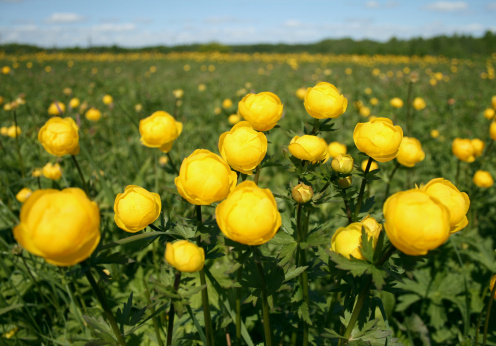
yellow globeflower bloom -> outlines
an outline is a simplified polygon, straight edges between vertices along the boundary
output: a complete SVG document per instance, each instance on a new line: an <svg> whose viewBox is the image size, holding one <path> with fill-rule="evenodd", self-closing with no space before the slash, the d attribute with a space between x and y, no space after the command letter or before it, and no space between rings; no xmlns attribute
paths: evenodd
<svg viewBox="0 0 496 346"><path fill-rule="evenodd" d="M422 149L420 141L418 139L411 137L404 137L400 145L397 157L396 158L401 165L408 167L413 167L419 162L423 161L425 157L425 153Z"/></svg>
<svg viewBox="0 0 496 346"><path fill-rule="evenodd" d="M3 66L1 70L2 73L5 74L9 74L11 72L11 68L8 66Z"/></svg>
<svg viewBox="0 0 496 346"><path fill-rule="evenodd" d="M6 126L0 128L0 134L3 136L8 136L8 127L4 127Z"/></svg>
<svg viewBox="0 0 496 346"><path fill-rule="evenodd" d="M496 121L492 121L489 129L489 133L491 138L492 139L496 141Z"/></svg>
<svg viewBox="0 0 496 346"><path fill-rule="evenodd" d="M328 146L324 139L311 135L306 135L302 136L296 136L292 139L288 148L291 154L300 160L304 160L312 162L312 163L324 161L328 158L328 152L327 150Z"/></svg>
<svg viewBox="0 0 496 346"><path fill-rule="evenodd" d="M218 205L215 212L218 225L224 235L230 239L245 245L260 245L267 242L274 237L281 225L281 216L277 208L277 204L273 195L269 189L261 189L253 181L245 181L240 184L229 194L228 198Z"/></svg>
<svg viewBox="0 0 496 346"><path fill-rule="evenodd" d="M304 88L298 88L295 93L296 97L301 100L304 100L306 93L306 89Z"/></svg>
<svg viewBox="0 0 496 346"><path fill-rule="evenodd" d="M488 108L484 110L483 114L486 119L491 120L493 119L495 114L495 110L491 108Z"/></svg>
<svg viewBox="0 0 496 346"><path fill-rule="evenodd" d="M453 142L452 143L452 153L460 160L466 162L473 162L475 161L475 157L474 148L470 139L467 139L455 138Z"/></svg>
<svg viewBox="0 0 496 346"><path fill-rule="evenodd" d="M358 123L354 130L353 137L355 144L359 150L365 153L377 161L382 162L386 162L394 159L398 152L403 136L403 132L400 126L395 126L391 120L387 118L376 118L366 123Z"/></svg>
<svg viewBox="0 0 496 346"><path fill-rule="evenodd" d="M88 120L93 121L97 121L101 118L102 114L101 111L93 107L92 107L86 111L85 116Z"/></svg>
<svg viewBox="0 0 496 346"><path fill-rule="evenodd" d="M62 170L59 164L60 163L57 163L53 164L49 162L43 167L42 172L43 176L48 179L55 180L57 180L61 178L62 174Z"/></svg>
<svg viewBox="0 0 496 346"><path fill-rule="evenodd" d="M128 185L125 189L124 193L119 193L116 197L114 204L114 220L119 228L120 228L127 232L135 233L145 228L159 217L161 209L161 200L159 194L150 192L145 189L135 185Z"/></svg>
<svg viewBox="0 0 496 346"><path fill-rule="evenodd" d="M179 175L174 181L180 195L189 202L196 205L206 205L223 200L235 188L237 180L237 174L229 166L223 158L205 149L199 149L194 151L191 155L184 159L181 165Z"/></svg>
<svg viewBox="0 0 496 346"><path fill-rule="evenodd" d="M222 108L227 109L231 108L233 105L233 103L231 99L224 99L222 103Z"/></svg>
<svg viewBox="0 0 496 346"><path fill-rule="evenodd" d="M40 130L38 134L38 139L41 143L46 151L55 156L61 156L69 154L72 155L77 155L79 152L79 142L78 127L72 118L51 117Z"/></svg>
<svg viewBox="0 0 496 346"><path fill-rule="evenodd" d="M337 118L343 114L347 110L348 101L338 90L334 85L326 82L321 82L312 88L308 88L304 100L304 106L309 115L317 119Z"/></svg>
<svg viewBox="0 0 496 346"><path fill-rule="evenodd" d="M51 103L48 109L48 111L49 115L56 116L61 115L64 113L66 108L64 103L58 101L54 101L56 102Z"/></svg>
<svg viewBox="0 0 496 346"><path fill-rule="evenodd" d="M476 158L482 155L483 151L484 151L485 143L481 140L477 138L471 140L474 151L474 155Z"/></svg>
<svg viewBox="0 0 496 346"><path fill-rule="evenodd" d="M492 176L488 171L479 170L474 174L473 179L473 181L476 186L483 188L487 188L491 187L494 183L494 180Z"/></svg>
<svg viewBox="0 0 496 346"><path fill-rule="evenodd" d="M390 105L395 108L399 108L403 107L404 101L397 97L394 98L390 100Z"/></svg>
<svg viewBox="0 0 496 346"><path fill-rule="evenodd" d="M140 121L139 126L139 131L141 135L141 143L147 147L156 148L160 148L163 152L168 152L172 146L173 141L181 134L183 127L182 123L175 120L169 113L162 111L156 111L150 116Z"/></svg>
<svg viewBox="0 0 496 346"><path fill-rule="evenodd" d="M49 263L60 266L69 266L74 265L88 258L97 246L100 240L100 212L96 203L89 200L85 193L80 188L68 188L61 191L50 189L38 190L34 192L23 205L20 214L20 224L13 229L14 236L21 246L34 255L42 257Z"/></svg>
<svg viewBox="0 0 496 346"><path fill-rule="evenodd" d="M425 108L426 106L426 104L423 98L419 97L417 97L413 100L412 105L416 110L421 110Z"/></svg>
<svg viewBox="0 0 496 346"><path fill-rule="evenodd" d="M352 255L355 259L366 260L362 254L360 249L362 242L361 238L362 234L362 229L364 229L367 234L369 239L372 237L374 241L374 247L377 241L382 226L372 222L376 219L367 221L365 226L362 222L352 223L345 227L338 228L332 237L330 250L350 259Z"/></svg>
<svg viewBox="0 0 496 346"><path fill-rule="evenodd" d="M229 124L234 125L240 122L241 121L241 117L237 114L231 114L228 118L228 120Z"/></svg>
<svg viewBox="0 0 496 346"><path fill-rule="evenodd" d="M16 198L20 203L24 203L32 193L33 192L30 188L24 187L16 194Z"/></svg>
<svg viewBox="0 0 496 346"><path fill-rule="evenodd" d="M257 94L247 94L238 104L238 114L241 116L251 124L256 131L267 131L273 128L282 117L283 106L278 96L270 92L264 92Z"/></svg>
<svg viewBox="0 0 496 346"><path fill-rule="evenodd" d="M10 138L15 138L20 136L22 132L20 127L19 126L11 125L7 130L7 136L12 137Z"/></svg>
<svg viewBox="0 0 496 346"><path fill-rule="evenodd" d="M179 271L184 272L188 272L190 273L199 271L203 268L205 260L205 254L203 249L195 244L190 242L186 240L180 240L173 243L166 243L165 260L172 266Z"/></svg>
<svg viewBox="0 0 496 346"><path fill-rule="evenodd" d="M340 154L345 154L347 153L347 149L346 145L336 141L329 143L328 148L328 156L333 158L338 156Z"/></svg>
<svg viewBox="0 0 496 346"><path fill-rule="evenodd" d="M252 174L254 169L259 165L265 156L267 151L267 139L264 134L253 129L249 122L244 121L237 124L228 132L223 133L220 137L218 145L220 154L233 169L245 174Z"/></svg>
<svg viewBox="0 0 496 346"><path fill-rule="evenodd" d="M440 132L436 129L432 129L434 130L431 130L430 134L432 138L438 138L440 134Z"/></svg>
<svg viewBox="0 0 496 346"><path fill-rule="evenodd" d="M370 166L369 171L369 172L379 169L379 168L378 164L374 161L373 160ZM362 161L361 166L361 168L364 172L366 169L366 167L368 163L368 160L366 159Z"/></svg>
<svg viewBox="0 0 496 346"><path fill-rule="evenodd" d="M344 174L350 174L353 169L354 165L354 161L351 155L345 154L340 154L334 158L331 162L331 168L336 172Z"/></svg>
<svg viewBox="0 0 496 346"><path fill-rule="evenodd" d="M304 204L308 202L313 198L314 192L312 188L312 187L302 183L299 183L299 184L292 188L292 196L293 200L300 204Z"/></svg>
<svg viewBox="0 0 496 346"><path fill-rule="evenodd" d="M378 104L379 102L380 101L376 98L374 97L369 100L371 101L369 101L372 106L374 106Z"/></svg>
<svg viewBox="0 0 496 346"><path fill-rule="evenodd" d="M113 97L110 95L107 94L103 96L102 101L105 105L109 105L113 103Z"/></svg>
<svg viewBox="0 0 496 346"><path fill-rule="evenodd" d="M364 117L366 117L370 116L371 113L370 108L363 106L359 108L359 114Z"/></svg>
<svg viewBox="0 0 496 346"><path fill-rule="evenodd" d="M69 103L69 107L73 109L78 108L80 104L80 102L79 98L72 98Z"/></svg>
<svg viewBox="0 0 496 346"><path fill-rule="evenodd" d="M412 189L394 194L387 199L383 207L383 211L385 220L385 230L389 239L393 245L405 254L415 256L427 254L428 251L435 249L440 246L449 238L450 232L450 211L436 198L432 198L427 192L416 189Z"/></svg>

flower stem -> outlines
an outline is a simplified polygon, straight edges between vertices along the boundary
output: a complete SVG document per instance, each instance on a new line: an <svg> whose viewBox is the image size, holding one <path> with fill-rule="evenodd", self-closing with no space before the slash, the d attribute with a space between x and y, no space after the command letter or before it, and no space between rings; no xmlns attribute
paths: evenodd
<svg viewBox="0 0 496 346"><path fill-rule="evenodd" d="M372 283L372 277L370 276L367 280L367 281L359 295L350 320L343 336L345 339L349 339L350 337L356 322L360 313L366 297L367 296Z"/></svg>
<svg viewBox="0 0 496 346"><path fill-rule="evenodd" d="M387 184L386 185L386 189L384 199L384 201L388 198L390 189L390 184L393 177L400 165L400 164L398 161L395 166L391 172L388 178Z"/></svg>
<svg viewBox="0 0 496 346"><path fill-rule="evenodd" d="M236 290L236 341L236 345L241 345L241 293L242 295L241 287L237 287ZM240 267L237 271L237 283L240 284L242 277L242 273L243 267L242 263Z"/></svg>
<svg viewBox="0 0 496 346"><path fill-rule="evenodd" d="M254 177L254 182L257 186L258 185L260 174L261 169L260 166L257 166Z"/></svg>
<svg viewBox="0 0 496 346"><path fill-rule="evenodd" d="M159 346L164 346L164 344L161 337L159 324L157 318L157 316L153 316L152 319L153 324L155 333L157 338L157 342ZM146 279L142 279L145 287L145 295L147 299L147 303L151 306L151 314L155 314L155 309L152 303L148 286L147 281Z"/></svg>
<svg viewBox="0 0 496 346"><path fill-rule="evenodd" d="M348 224L351 224L353 221L349 204L346 193L346 189L340 189L340 193L343 199L345 207L347 217L348 221Z"/></svg>
<svg viewBox="0 0 496 346"><path fill-rule="evenodd" d="M175 312L174 304L171 300L171 305L169 311L168 319L167 338L167 346L170 346L172 343L173 330L174 326L174 322ZM181 271L180 273L179 271L175 273L174 288L175 292L177 292L179 287L181 276Z"/></svg>
<svg viewBox="0 0 496 346"><path fill-rule="evenodd" d="M255 249L254 253L257 266L258 273L261 286L262 300L262 304L263 322L265 338L265 346L272 346L272 338L271 333L268 301L266 283L262 265L259 256L259 250Z"/></svg>
<svg viewBox="0 0 496 346"><path fill-rule="evenodd" d="M491 311L492 305L496 291L496 284L492 287L490 298L487 308L486 317L484 328L483 341L483 346L486 346L487 342L487 337L489 324Z"/></svg>
<svg viewBox="0 0 496 346"><path fill-rule="evenodd" d="M210 311L209 307L209 303L207 287L202 290L202 297L204 317L207 342L207 346L213 346L214 344L213 331ZM200 272L200 280L202 286L206 286L206 282L204 268Z"/></svg>
<svg viewBox="0 0 496 346"><path fill-rule="evenodd" d="M13 112L14 119L15 133L15 135L16 147L19 158L19 162L21 170L21 175L23 179L25 176L25 170L23 162L22 154L21 154L19 138L17 131L18 127L17 122L17 117L15 109Z"/></svg>
<svg viewBox="0 0 496 346"><path fill-rule="evenodd" d="M296 221L298 249L299 256L297 256L297 267L306 266L306 256L305 249L300 249L300 243L305 240L307 230L302 227L301 215L304 207L300 203L297 206L297 216ZM300 277L300 284L302 288L303 300L308 308L309 302L308 277L307 271L303 271ZM308 324L306 321L302 321L303 325L303 337L302 346L308 346Z"/></svg>
<svg viewBox="0 0 496 346"><path fill-rule="evenodd" d="M93 276L91 273L91 269L87 269L85 274L97 297L104 311L106 316L117 339L118 344L122 346L126 345L124 338L120 331L116 321L113 315L111 310L106 301L106 299L103 293L100 289Z"/></svg>
<svg viewBox="0 0 496 346"><path fill-rule="evenodd" d="M170 153L165 154L167 155L169 162L174 172L178 175L179 175L179 172L173 161L171 155L170 157Z"/></svg>
<svg viewBox="0 0 496 346"><path fill-rule="evenodd" d="M85 191L89 198L89 190L87 185L83 174L79 164L75 156L76 155L71 155L71 157L76 167L82 181L84 191Z"/></svg>
<svg viewBox="0 0 496 346"><path fill-rule="evenodd" d="M368 173L370 169L373 160L370 156L369 158L364 173L364 177L363 177L359 194L354 215L354 219L357 220L361 207L364 193L367 182L366 176Z"/></svg>

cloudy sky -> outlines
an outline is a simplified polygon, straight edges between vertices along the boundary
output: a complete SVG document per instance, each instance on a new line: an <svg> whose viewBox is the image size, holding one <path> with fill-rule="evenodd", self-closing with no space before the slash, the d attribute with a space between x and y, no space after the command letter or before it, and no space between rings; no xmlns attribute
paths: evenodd
<svg viewBox="0 0 496 346"><path fill-rule="evenodd" d="M0 0L0 43L21 43L34 44L45 47L56 47L99 45L117 45L129 47L140 47L154 45L171 45L195 43L217 42L229 44L266 43L311 43L327 38L343 38L387 40L393 36L400 38L427 37L443 34L451 35L455 33L480 36L487 30L496 31L496 0L444 1L420 0L269 0L178 0L174 1L126 0Z"/></svg>

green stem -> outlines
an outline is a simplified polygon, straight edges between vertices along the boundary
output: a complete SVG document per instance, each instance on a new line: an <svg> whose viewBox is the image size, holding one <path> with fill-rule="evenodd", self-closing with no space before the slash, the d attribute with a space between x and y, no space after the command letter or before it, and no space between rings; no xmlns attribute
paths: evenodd
<svg viewBox="0 0 496 346"><path fill-rule="evenodd" d="M356 322L363 306L365 299L369 292L372 282L372 277L370 276L367 280L367 281L359 295L350 320L343 336L345 339L349 340L350 337Z"/></svg>
<svg viewBox="0 0 496 346"><path fill-rule="evenodd" d="M395 166L388 177L388 181L387 181L385 194L384 199L385 202L387 198L388 198L390 189L390 184L393 177L397 170L400 166L400 163L398 162L397 161Z"/></svg>
<svg viewBox="0 0 496 346"><path fill-rule="evenodd" d="M254 182L257 186L258 185L260 174L261 169L260 166L257 166L254 177Z"/></svg>
<svg viewBox="0 0 496 346"><path fill-rule="evenodd" d="M455 182L455 186L458 186L459 177L460 173L460 170L461 160L457 159L456 173Z"/></svg>
<svg viewBox="0 0 496 346"><path fill-rule="evenodd" d="M175 310L174 304L171 300L171 305L169 310L169 314L167 334L167 346L169 346L172 344L172 340L174 324ZM179 287L181 276L181 272L176 272L175 276L174 285L174 291L177 292Z"/></svg>
<svg viewBox="0 0 496 346"><path fill-rule="evenodd" d="M17 127L18 129L17 121L17 117L15 109L13 112L14 119L15 133L15 135L16 147L19 158L19 162L21 170L21 175L23 179L25 176L25 172L22 155L21 153L20 146L19 137L17 133Z"/></svg>
<svg viewBox="0 0 496 346"><path fill-rule="evenodd" d="M298 247L299 255L297 258L297 267L306 266L306 253L305 249L301 249L300 245L302 241L305 241L306 235L306 229L302 228L301 216L304 206L298 203L297 208L297 226L296 224L297 231ZM308 308L309 302L308 275L306 269L302 273L300 277L300 284L302 288L303 300ZM303 324L303 338L302 345L307 346L308 344L308 323L305 321L301 321Z"/></svg>
<svg viewBox="0 0 496 346"><path fill-rule="evenodd" d="M89 268L85 273L86 276L95 293L95 294L101 305L109 322L114 333L117 339L118 345L125 346L126 344L125 340L119 329L119 328L110 308L107 303L106 299L103 293L100 289L93 276Z"/></svg>
<svg viewBox="0 0 496 346"><path fill-rule="evenodd" d="M465 274L465 270L463 264L459 251L453 239L450 236L450 240L457 256L458 261L461 269L464 282L465 294L466 313L467 319L469 319L470 313L470 301L468 288L467 279ZM469 321L465 319L464 324L464 337L466 338L468 334L469 325Z"/></svg>
<svg viewBox="0 0 496 346"><path fill-rule="evenodd" d="M406 112L406 133L410 136L412 136L411 130L412 128L411 123L412 119L411 114L411 104L412 90L413 82L409 80L407 97Z"/></svg>
<svg viewBox="0 0 496 346"><path fill-rule="evenodd" d="M367 182L366 176L368 173L370 169L373 160L370 156L369 158L364 172L364 176L362 180L360 191L358 197L357 203L354 216L354 219L357 220L359 215L362 203L362 201L365 189Z"/></svg>
<svg viewBox="0 0 496 346"><path fill-rule="evenodd" d="M261 286L262 300L262 306L263 322L265 338L265 346L272 346L272 339L270 323L270 319L268 301L267 291L265 277L263 272L263 268L261 263L261 259L259 257L259 250L256 248L254 252L260 282Z"/></svg>
<svg viewBox="0 0 496 346"><path fill-rule="evenodd" d="M71 155L71 157L76 167L82 181L84 191L85 191L89 198L89 190L87 185L83 174L79 164L75 156L76 155Z"/></svg>
<svg viewBox="0 0 496 346"><path fill-rule="evenodd" d="M157 342L159 346L164 346L164 344L161 338L160 329L159 324L157 320L157 316L153 316L152 319L153 324L155 333L157 338ZM142 279L145 287L145 293L147 300L148 305L151 306L151 314L154 315L155 311L155 309L152 303L148 286L147 281L146 279Z"/></svg>
<svg viewBox="0 0 496 346"><path fill-rule="evenodd" d="M496 291L496 282L491 291L490 299L487 307L486 318L484 327L483 342L483 346L486 346L487 342L487 337L489 324L491 311L492 306L494 299L494 298Z"/></svg>
<svg viewBox="0 0 496 346"><path fill-rule="evenodd" d="M241 303L242 289L240 286L236 288L236 345L241 345ZM242 263L240 267L237 271L237 283L240 284L242 277L243 264Z"/></svg>
<svg viewBox="0 0 496 346"><path fill-rule="evenodd" d="M343 199L345 207L347 219L348 219L348 224L351 224L353 221L351 211L348 200L346 192L346 189L340 189L340 193Z"/></svg>
<svg viewBox="0 0 496 346"><path fill-rule="evenodd" d="M200 272L200 281L202 286L206 286L202 290L202 298L204 317L207 342L207 346L211 346L214 345L213 331L212 324L211 316L209 306L208 291L207 291L205 275L204 268Z"/></svg>
<svg viewBox="0 0 496 346"><path fill-rule="evenodd" d="M175 173L175 174L179 175L179 172L170 155L170 153L165 154L167 155L169 162L172 168Z"/></svg>
<svg viewBox="0 0 496 346"><path fill-rule="evenodd" d="M315 135L319 133L319 119L315 118L314 120L314 124L311 132L310 135Z"/></svg>

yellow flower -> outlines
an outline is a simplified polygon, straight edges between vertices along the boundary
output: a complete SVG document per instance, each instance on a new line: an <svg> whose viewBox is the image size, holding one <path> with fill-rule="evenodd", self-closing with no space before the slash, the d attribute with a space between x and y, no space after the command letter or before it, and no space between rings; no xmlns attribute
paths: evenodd
<svg viewBox="0 0 496 346"><path fill-rule="evenodd" d="M0 130L0 134L4 136L8 136L8 128L6 127L1 127Z"/></svg>
<svg viewBox="0 0 496 346"><path fill-rule="evenodd" d="M487 188L491 187L494 183L494 180L490 172L482 170L477 170L473 177L473 181L476 186L483 188Z"/></svg>
<svg viewBox="0 0 496 346"><path fill-rule="evenodd" d="M328 146L325 140L316 136L310 135L305 135L300 137L296 136L292 139L288 148L292 155L301 160L311 161L312 163L324 161L328 158L328 152L327 150Z"/></svg>
<svg viewBox="0 0 496 346"><path fill-rule="evenodd" d="M304 88L298 88L295 93L296 97L301 100L304 100L306 93L306 89Z"/></svg>
<svg viewBox="0 0 496 346"><path fill-rule="evenodd" d="M359 114L364 117L369 117L371 113L370 108L366 107L367 106L363 106L359 108Z"/></svg>
<svg viewBox="0 0 496 346"><path fill-rule="evenodd" d="M109 105L113 103L113 97L110 95L107 94L103 96L102 101L105 105Z"/></svg>
<svg viewBox="0 0 496 346"><path fill-rule="evenodd" d="M491 100L491 104L494 110L495 109L496 111L496 95L492 96Z"/></svg>
<svg viewBox="0 0 496 346"><path fill-rule="evenodd" d="M69 96L72 94L72 89L68 87L64 88L63 91L64 95Z"/></svg>
<svg viewBox="0 0 496 346"><path fill-rule="evenodd" d="M344 174L350 174L353 169L354 165L354 161L351 155L345 154L340 154L334 158L331 162L331 168L336 172Z"/></svg>
<svg viewBox="0 0 496 346"><path fill-rule="evenodd" d="M369 215L367 215L361 222L365 229L368 235L373 237L374 239L374 245L376 245L379 236L381 231L382 231L382 224L378 223L377 220Z"/></svg>
<svg viewBox="0 0 496 346"><path fill-rule="evenodd" d="M41 177L43 170L41 168L37 168L35 169L34 169L31 175L36 178Z"/></svg>
<svg viewBox="0 0 496 346"><path fill-rule="evenodd" d="M30 188L24 187L16 194L16 198L20 203L24 203L32 193L33 192Z"/></svg>
<svg viewBox="0 0 496 346"><path fill-rule="evenodd" d="M468 196L465 192L461 192L448 180L441 178L435 178L428 182L425 186L421 187L421 190L427 192L430 196L439 200L450 212L450 233L454 233L464 228L468 224L467 213L470 205L470 201Z"/></svg>
<svg viewBox="0 0 496 346"><path fill-rule="evenodd" d="M181 89L176 89L172 91L173 96L178 99L181 99L184 95L184 91Z"/></svg>
<svg viewBox="0 0 496 346"><path fill-rule="evenodd" d="M475 157L474 148L470 139L467 139L455 138L452 143L452 153L460 160L466 162L473 162L475 161Z"/></svg>
<svg viewBox="0 0 496 346"><path fill-rule="evenodd" d="M347 153L347 149L346 145L343 144L336 141L329 143L328 148L328 156L333 158L338 156L340 154L345 154Z"/></svg>
<svg viewBox="0 0 496 346"><path fill-rule="evenodd" d="M489 288L491 293L493 291L494 287L494 286L496 283L496 275L493 275L491 278ZM496 299L496 291L494 294L494 299Z"/></svg>
<svg viewBox="0 0 496 346"><path fill-rule="evenodd" d="M429 251L441 246L448 238L450 234L450 211L436 198L432 198L427 192L415 189L399 192L389 197L386 201L383 207L383 211L385 219L385 228L388 238L395 247L406 254L415 256L424 255Z"/></svg>
<svg viewBox="0 0 496 346"><path fill-rule="evenodd" d="M423 161L425 157L425 153L422 149L420 141L418 139L411 137L404 137L400 145L398 153L396 158L401 165L408 167L413 167L419 162Z"/></svg>
<svg viewBox="0 0 496 346"><path fill-rule="evenodd" d="M240 122L241 118L238 114L231 114L228 118L228 120L229 124L234 125Z"/></svg>
<svg viewBox="0 0 496 346"><path fill-rule="evenodd" d="M495 140L496 142L496 121L492 121L490 127L489 132L491 139Z"/></svg>
<svg viewBox="0 0 496 346"><path fill-rule="evenodd" d="M75 109L75 108L79 107L80 103L80 102L79 98L72 98L69 103L70 108Z"/></svg>
<svg viewBox="0 0 496 346"><path fill-rule="evenodd" d="M482 155L485 145L485 143L481 140L477 138L471 140L472 145L474 150L474 155L476 158Z"/></svg>
<svg viewBox="0 0 496 346"><path fill-rule="evenodd" d="M143 108L142 104L136 104L134 108L135 108L135 112L139 113L140 112L141 112Z"/></svg>
<svg viewBox="0 0 496 346"><path fill-rule="evenodd" d="M167 156L160 156L159 160L159 164L162 166L165 166L168 162L169 160Z"/></svg>
<svg viewBox="0 0 496 346"><path fill-rule="evenodd" d="M224 99L222 103L222 108L227 109L231 108L233 105L233 103L231 99Z"/></svg>
<svg viewBox="0 0 496 346"><path fill-rule="evenodd" d="M88 120L93 121L97 121L101 118L102 114L98 109L92 107L86 111L85 116Z"/></svg>
<svg viewBox="0 0 496 346"><path fill-rule="evenodd" d="M77 155L79 152L79 142L78 127L72 118L51 117L40 130L38 134L38 139L41 143L46 151L51 154L57 156L61 156L69 154L72 155Z"/></svg>
<svg viewBox="0 0 496 346"><path fill-rule="evenodd" d="M483 114L486 119L491 120L493 119L495 114L495 110L491 108L488 108L484 110Z"/></svg>
<svg viewBox="0 0 496 346"><path fill-rule="evenodd" d="M379 102L380 101L376 98L374 97L370 99L370 104L373 106L377 105Z"/></svg>
<svg viewBox="0 0 496 346"><path fill-rule="evenodd" d="M352 255L355 259L365 260L365 259L360 250L361 245L362 227L368 235L368 238L373 237L375 246L382 226L374 225L372 221L367 221L365 226L362 222L352 223L345 227L338 228L332 237L330 250L350 259Z"/></svg>
<svg viewBox="0 0 496 346"><path fill-rule="evenodd" d="M376 118L366 123L358 123L354 130L353 137L355 144L359 150L365 153L376 161L385 162L392 160L396 157L403 137L403 129L399 126L394 126L392 121L389 118Z"/></svg>
<svg viewBox="0 0 496 346"><path fill-rule="evenodd" d="M158 148L165 152L168 152L172 146L173 141L181 134L183 127L182 123L175 120L169 113L162 111L156 111L150 116L140 121L139 126L139 131L141 135L141 143L147 147Z"/></svg>
<svg viewBox="0 0 496 346"><path fill-rule="evenodd" d="M374 161L373 160L370 166L369 171L369 172L379 169L379 168L378 164ZM361 169L364 171L365 171L368 161L367 159L366 159L362 161L361 165Z"/></svg>
<svg viewBox="0 0 496 346"><path fill-rule="evenodd" d="M206 85L204 84L199 84L198 87L198 91L201 92L205 91L206 89Z"/></svg>
<svg viewBox="0 0 496 346"><path fill-rule="evenodd" d="M254 169L259 165L265 156L267 151L267 137L261 132L255 131L248 121L243 121L233 126L229 132L225 132L220 136L218 145L220 154L234 170L238 171L245 174L252 174Z"/></svg>
<svg viewBox="0 0 496 346"><path fill-rule="evenodd" d="M174 181L180 195L189 202L196 205L207 205L225 199L231 191L235 188L237 180L237 176L236 172L232 171L226 161L221 157L205 149L199 149L194 151L191 155L184 159L181 165L179 175Z"/></svg>
<svg viewBox="0 0 496 346"><path fill-rule="evenodd" d="M179 271L184 272L188 272L190 273L199 271L203 268L205 260L205 254L203 248L200 247L186 240L180 240L173 243L166 243L165 260L172 266Z"/></svg>
<svg viewBox="0 0 496 346"><path fill-rule="evenodd" d="M352 183L352 175L344 177L343 178L339 178L337 181L337 183L341 188L346 189L350 187L351 187Z"/></svg>
<svg viewBox="0 0 496 346"><path fill-rule="evenodd" d="M215 212L218 226L227 238L246 245L259 245L267 242L274 237L281 224L281 216L277 208L277 204L273 195L269 189L261 189L253 181L245 181L237 186L229 195L227 199L218 205Z"/></svg>
<svg viewBox="0 0 496 346"><path fill-rule="evenodd" d="M348 101L338 90L334 85L326 82L321 82L312 88L308 88L304 100L304 106L309 115L317 119L333 118L337 118L343 114L347 110Z"/></svg>
<svg viewBox="0 0 496 346"><path fill-rule="evenodd" d="M53 164L49 162L43 167L42 172L43 176L48 179L55 180L57 180L61 178L62 174L62 170L59 164L57 163Z"/></svg>
<svg viewBox="0 0 496 346"><path fill-rule="evenodd" d="M21 135L22 132L20 127L19 126L11 125L7 130L7 136L12 137L10 138L15 138Z"/></svg>
<svg viewBox="0 0 496 346"><path fill-rule="evenodd" d="M440 134L440 132L436 129L432 129L434 130L431 130L430 134L432 138L438 138Z"/></svg>
<svg viewBox="0 0 496 346"><path fill-rule="evenodd" d="M304 204L311 200L313 198L314 192L311 186L309 186L303 183L298 183L292 190L292 196L293 200L300 204Z"/></svg>
<svg viewBox="0 0 496 346"><path fill-rule="evenodd" d="M262 92L258 94L252 94L252 93L245 95L238 105L238 114L251 124L256 131L267 131L273 128L282 117L283 106L278 96L270 92Z"/></svg>
<svg viewBox="0 0 496 346"><path fill-rule="evenodd" d="M114 220L118 227L128 232L135 233L145 228L159 217L161 209L161 200L159 194L150 192L145 189L135 185L128 185L125 189L124 193L119 193L116 197L114 204Z"/></svg>
<svg viewBox="0 0 496 346"><path fill-rule="evenodd" d="M48 114L54 116L62 115L65 111L66 108L64 103L58 102L60 101L56 101L52 103L51 103L48 109Z"/></svg>
<svg viewBox="0 0 496 346"><path fill-rule="evenodd" d="M0 96L0 104L1 106L4 102L4 97L2 96Z"/></svg>
<svg viewBox="0 0 496 346"><path fill-rule="evenodd" d="M417 97L413 100L412 105L416 110L421 110L425 108L426 106L426 104L423 98L419 97Z"/></svg>
<svg viewBox="0 0 496 346"><path fill-rule="evenodd" d="M85 193L80 188L68 188L61 191L52 189L36 190L27 200L22 207L20 215L20 224L15 227L13 231L15 238L21 246L34 255L42 257L49 263L60 266L68 266L76 264L88 258L97 246L100 240L100 212L96 203L89 200Z"/></svg>
<svg viewBox="0 0 496 346"><path fill-rule="evenodd" d="M390 105L395 108L399 108L403 107L403 100L397 97L394 98L390 100Z"/></svg>

